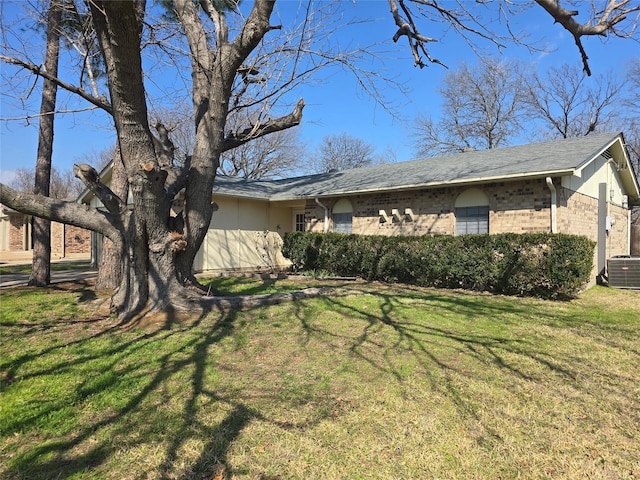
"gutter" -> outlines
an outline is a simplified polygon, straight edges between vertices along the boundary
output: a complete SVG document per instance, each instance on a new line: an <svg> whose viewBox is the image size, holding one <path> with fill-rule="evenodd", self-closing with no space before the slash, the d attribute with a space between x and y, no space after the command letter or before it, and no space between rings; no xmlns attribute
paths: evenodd
<svg viewBox="0 0 640 480"><path fill-rule="evenodd" d="M557 191L552 179L550 176L546 176L546 181L547 185L550 190L551 194L551 233L557 233Z"/></svg>
<svg viewBox="0 0 640 480"><path fill-rule="evenodd" d="M317 204L324 209L324 233L327 233L329 229L329 222L328 207L321 203L318 197L316 197L315 200L316 204Z"/></svg>

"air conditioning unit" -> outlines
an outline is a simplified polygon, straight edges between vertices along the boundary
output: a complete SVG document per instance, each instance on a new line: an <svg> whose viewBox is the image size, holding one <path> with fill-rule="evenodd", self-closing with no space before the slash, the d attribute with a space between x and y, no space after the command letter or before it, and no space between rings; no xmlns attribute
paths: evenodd
<svg viewBox="0 0 640 480"><path fill-rule="evenodd" d="M640 289L640 256L615 256L607 260L608 284L612 287L619 288Z"/></svg>

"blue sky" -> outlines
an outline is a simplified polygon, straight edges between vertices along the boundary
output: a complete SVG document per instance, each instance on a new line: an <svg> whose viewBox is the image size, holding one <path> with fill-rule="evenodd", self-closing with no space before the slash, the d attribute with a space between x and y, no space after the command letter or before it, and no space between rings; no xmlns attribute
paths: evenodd
<svg viewBox="0 0 640 480"><path fill-rule="evenodd" d="M340 70L324 72L325 82L299 88L292 94L297 98L304 98L306 104L301 131L302 140L313 150L325 135L344 132L362 139L376 148L376 153L401 162L414 157L407 133L418 113L426 113L436 120L440 114L440 100L436 89L447 70L437 65L422 69L415 68L404 38L395 45L391 39L396 30L385 0L344 1L344 15L367 19L366 23L341 30L335 40L342 44L363 45L384 41L384 58L367 65L374 70L388 72L407 87L409 93L405 96L393 89L384 90L385 104L397 114L393 116L361 90L352 76ZM515 27L528 33L538 46L547 48L548 52L534 52L512 45L500 52L486 44L485 52L506 59L518 58L538 66L540 71L565 63L580 64L579 53L572 39L559 25L554 25L550 17L536 5L516 19ZM102 112L94 111L57 116L56 124L53 165L60 170L67 170L84 155L96 154L115 143L111 120ZM0 181L8 182L17 168L32 168L35 164L37 144L37 122L1 121L0 126ZM638 43L616 39L589 38L584 40L593 74L604 73L610 70L623 74L627 64L637 53ZM438 43L431 44L430 53L454 69L459 61L475 62L477 58L470 48L455 34L449 33ZM4 95L13 92L2 92L0 99L0 118L20 117L21 113ZM299 4L296 0L286 0L277 3L284 19ZM11 15L16 6L10 3L2 3L2 15ZM425 26L422 33L438 36L444 32L428 31ZM65 103L68 96L61 92L58 99ZM38 84L32 98L39 99ZM34 101L32 105L37 113L39 102ZM0 63L2 69L10 68Z"/></svg>

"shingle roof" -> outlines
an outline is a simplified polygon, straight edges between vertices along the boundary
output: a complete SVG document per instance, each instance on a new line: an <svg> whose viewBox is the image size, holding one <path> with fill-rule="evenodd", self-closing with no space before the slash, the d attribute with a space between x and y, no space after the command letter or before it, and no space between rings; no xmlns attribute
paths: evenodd
<svg viewBox="0 0 640 480"><path fill-rule="evenodd" d="M237 196L276 201L381 191L442 186L454 184L468 184L502 180L518 177L537 177L570 174L605 151L622 134L615 132L497 149L467 152L446 156L373 166L330 173L275 180L248 181L229 177L217 177L214 186L214 194Z"/></svg>

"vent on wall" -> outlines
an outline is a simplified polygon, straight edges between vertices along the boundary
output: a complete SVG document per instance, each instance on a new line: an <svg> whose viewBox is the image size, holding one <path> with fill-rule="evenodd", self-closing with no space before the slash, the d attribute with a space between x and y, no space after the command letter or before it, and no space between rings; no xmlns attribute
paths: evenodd
<svg viewBox="0 0 640 480"><path fill-rule="evenodd" d="M640 257L620 256L610 258L607 262L608 282L611 287L621 288L640 289Z"/></svg>
<svg viewBox="0 0 640 480"><path fill-rule="evenodd" d="M608 160L613 158L613 156L610 152L608 148L607 150L602 153L602 155L604 158Z"/></svg>

